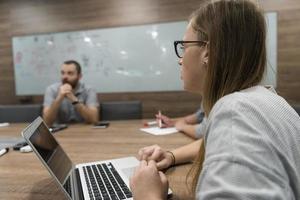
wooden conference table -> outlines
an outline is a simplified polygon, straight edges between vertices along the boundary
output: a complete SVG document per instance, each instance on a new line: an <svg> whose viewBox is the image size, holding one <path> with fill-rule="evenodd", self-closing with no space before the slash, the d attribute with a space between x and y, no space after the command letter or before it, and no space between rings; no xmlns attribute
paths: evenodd
<svg viewBox="0 0 300 200"><path fill-rule="evenodd" d="M79 163L110 159L131 156L135 156L140 148L150 145L157 144L166 149L172 149L189 143L193 140L180 133L162 136L156 136L145 133L139 130L142 126L143 120L129 120L125 121L112 121L107 129L93 129L91 125L79 124L71 125L66 129L54 134L57 139L71 159L75 164ZM11 150L0 158L0 200L19 200L23 199L32 200L54 200L65 199L63 194L42 164L38 159L34 153L22 153ZM186 174L189 170L192 164L187 164L170 168L166 173L168 177L170 186L173 191L173 199L185 200L190 198L189 193L186 187ZM10 126L0 128L0 137L15 137L20 136L21 131L29 124L11 124Z"/></svg>

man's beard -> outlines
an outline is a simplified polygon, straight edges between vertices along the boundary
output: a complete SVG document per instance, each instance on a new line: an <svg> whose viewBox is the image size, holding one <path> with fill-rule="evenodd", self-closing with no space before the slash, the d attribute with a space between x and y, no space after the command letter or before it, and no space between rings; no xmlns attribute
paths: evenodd
<svg viewBox="0 0 300 200"><path fill-rule="evenodd" d="M78 79L77 79L73 81L68 81L67 79L63 79L62 82L64 84L70 84L71 85L73 89L75 89L79 81Z"/></svg>

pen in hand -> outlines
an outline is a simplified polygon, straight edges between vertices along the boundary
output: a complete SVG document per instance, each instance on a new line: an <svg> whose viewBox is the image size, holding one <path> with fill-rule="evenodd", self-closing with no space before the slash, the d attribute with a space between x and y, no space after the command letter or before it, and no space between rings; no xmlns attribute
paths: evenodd
<svg viewBox="0 0 300 200"><path fill-rule="evenodd" d="M159 109L158 116L159 116L158 125L159 128L162 128L162 124L161 111Z"/></svg>
<svg viewBox="0 0 300 200"><path fill-rule="evenodd" d="M145 127L152 126L158 124L157 121L151 121L149 122L145 122L144 125Z"/></svg>

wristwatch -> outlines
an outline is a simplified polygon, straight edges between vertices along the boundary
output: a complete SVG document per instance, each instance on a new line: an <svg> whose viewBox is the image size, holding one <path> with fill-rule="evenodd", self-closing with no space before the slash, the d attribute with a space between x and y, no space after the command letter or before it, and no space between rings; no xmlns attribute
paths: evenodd
<svg viewBox="0 0 300 200"><path fill-rule="evenodd" d="M72 105L76 105L81 102L78 100L76 100L72 102Z"/></svg>

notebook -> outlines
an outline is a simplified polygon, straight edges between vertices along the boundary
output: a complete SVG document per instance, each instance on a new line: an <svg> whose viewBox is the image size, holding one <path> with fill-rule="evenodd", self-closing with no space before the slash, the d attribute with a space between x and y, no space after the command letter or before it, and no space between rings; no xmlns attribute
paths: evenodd
<svg viewBox="0 0 300 200"><path fill-rule="evenodd" d="M81 200L81 199L88 200L101 200L132 199L132 194L129 188L129 178L132 174L136 166L138 166L139 162L135 157L128 157L110 160L85 163L74 165L59 143L51 133L41 117L39 117L28 126L28 127L23 130L22 134L37 156L58 184L68 199Z"/></svg>

